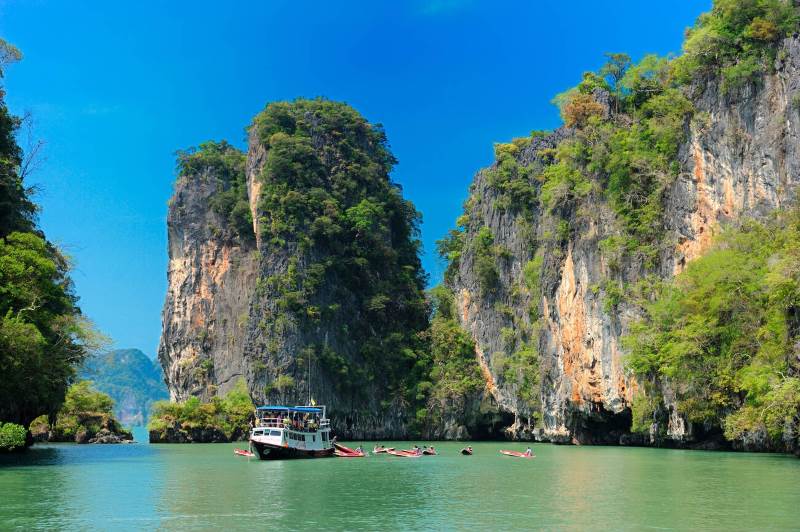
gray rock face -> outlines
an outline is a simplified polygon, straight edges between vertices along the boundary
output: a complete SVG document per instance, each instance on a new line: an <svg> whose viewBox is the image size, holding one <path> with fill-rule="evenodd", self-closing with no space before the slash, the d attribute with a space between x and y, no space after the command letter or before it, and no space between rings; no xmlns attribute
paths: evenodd
<svg viewBox="0 0 800 532"><path fill-rule="evenodd" d="M539 409L544 428L538 437L552 441L584 443L635 442L624 434L630 422L630 400L637 385L624 370L621 341L637 311L622 304L608 311L604 306L603 280L636 281L643 273L642 265L630 259L612 269L598 248L599 241L616 233L613 212L602 200L592 204L592 213L570 213L570 235L564 242L554 243L550 235L556 230L538 213L531 214L532 224L497 206L498 191L487 184L486 171L479 171L475 177L467 207L471 220L457 274L450 284L456 294L461 322L477 341L476 356L486 378L488 390L502 408L523 419ZM681 173L665 194L666 237L662 244L657 270L664 278L680 272L686 264L706 251L722 225L743 216L762 216L790 200L800 180L799 134L800 113L793 102L800 91L800 39L787 39L771 74L765 75L762 83L725 95L715 79L698 85L692 98L697 111L680 154ZM541 404L522 404L513 383L507 383L494 365L495 353L503 353L502 329L530 323L529 307L537 308L541 321L538 337L541 383ZM474 265L475 255L472 244L480 227L489 227L497 244L509 251L500 263L500 285L493 295L482 297ZM540 247L543 260L540 293L530 293L521 288L522 269ZM673 445L692 444L696 435L693 427L672 410L666 432ZM549 137L537 139L517 156L523 164L534 162L569 131L559 130ZM758 441L742 442L746 448L758 448ZM519 418L512 431L522 428Z"/></svg>
<svg viewBox="0 0 800 532"><path fill-rule="evenodd" d="M167 217L169 250L168 287L163 313L159 357L172 400L184 400L193 395L206 400L218 393L225 393L246 375L243 351L243 341L249 317L249 302L255 287L258 261L257 250L252 242L243 241L232 235L219 215L211 209L209 201L224 183L218 176L206 174L179 177Z"/></svg>

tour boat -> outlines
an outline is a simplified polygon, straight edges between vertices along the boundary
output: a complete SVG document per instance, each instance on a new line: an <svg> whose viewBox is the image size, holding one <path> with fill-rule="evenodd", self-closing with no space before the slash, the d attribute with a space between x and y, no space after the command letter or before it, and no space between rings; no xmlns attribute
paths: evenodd
<svg viewBox="0 0 800 532"><path fill-rule="evenodd" d="M526 458L535 458L535 455L531 454L531 455L521 452L508 450L500 450L500 453L504 455L515 457Z"/></svg>
<svg viewBox="0 0 800 532"><path fill-rule="evenodd" d="M250 446L261 459L317 458L334 456L335 448L330 436L330 423L326 416L326 406L262 406L257 408L256 423L250 434Z"/></svg>

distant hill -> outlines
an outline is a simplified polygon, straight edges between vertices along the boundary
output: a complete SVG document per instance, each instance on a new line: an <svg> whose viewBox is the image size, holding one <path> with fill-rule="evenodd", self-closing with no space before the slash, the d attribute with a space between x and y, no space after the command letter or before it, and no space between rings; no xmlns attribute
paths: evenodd
<svg viewBox="0 0 800 532"><path fill-rule="evenodd" d="M140 426L146 424L151 404L156 400L168 399L168 393L164 383L161 368L157 362L151 359L138 349L122 349L89 358L80 372L80 378L93 381L96 389L108 394L115 400L114 412L122 424L129 426Z"/></svg>

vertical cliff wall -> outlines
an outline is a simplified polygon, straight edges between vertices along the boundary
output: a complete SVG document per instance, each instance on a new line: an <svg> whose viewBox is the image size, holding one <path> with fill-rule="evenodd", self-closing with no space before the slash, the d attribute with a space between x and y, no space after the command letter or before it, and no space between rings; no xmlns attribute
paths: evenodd
<svg viewBox="0 0 800 532"><path fill-rule="evenodd" d="M244 177L244 154L224 143L207 145L205 150L185 154L168 212L168 289L162 317L162 334L158 353L172 400L183 400L194 395L206 399L227 391L246 375L243 351L250 302L257 280L258 260L254 239L246 233L239 235L231 226L224 210L213 200L231 192ZM213 154L205 158L201 157L207 153Z"/></svg>
<svg viewBox="0 0 800 532"><path fill-rule="evenodd" d="M476 358L484 372L488 390L506 410L522 416L538 415L542 425L538 437L555 441L588 443L619 442L630 428L630 403L637 384L625 371L621 340L638 314L636 306L619 297L619 290L651 275L666 278L682 271L686 264L704 252L721 226L743 216L762 216L792 200L800 175L797 135L800 122L795 96L800 89L800 42L796 36L780 44L773 70L755 81L724 91L718 76L708 76L685 90L693 106L692 118L685 121L677 159L680 167L666 183L661 199L663 210L658 229L660 234L649 256L610 248L614 237L627 238L609 199L590 184L582 197L572 189L570 199L552 209L543 206L543 194L552 196L553 190L542 191L542 168L553 162L553 148L576 133L564 128L552 134L506 145L511 157L501 153L493 167L477 172L465 207L463 252L453 266L447 283L456 295L462 324L476 339ZM520 403L516 382L504 373L506 362L528 340L538 346L540 401ZM495 286L483 290L479 262L487 253L478 243L489 234L494 248L488 250L497 272ZM687 422L671 408L667 436L677 443L693 439L693 431ZM602 109L598 113L618 121L606 94L596 91L591 101ZM522 179L532 197L515 206L508 198L519 197L510 186ZM525 438L527 426L518 420L511 432ZM593 176L602 184L603 175ZM664 383L667 398L670 384Z"/></svg>
<svg viewBox="0 0 800 532"><path fill-rule="evenodd" d="M394 162L381 127L370 124L349 106L321 99L269 104L250 126L248 153L236 159L228 147L222 157L211 145L181 156L181 172L169 211L169 281L160 354L173 399L184 399L192 394L206 399L222 392L244 377L254 402L303 404L312 399L329 407L335 431L341 437L366 438L404 437L413 419L421 332L427 327L427 308L423 293L425 278L418 256L418 213L388 176Z"/></svg>

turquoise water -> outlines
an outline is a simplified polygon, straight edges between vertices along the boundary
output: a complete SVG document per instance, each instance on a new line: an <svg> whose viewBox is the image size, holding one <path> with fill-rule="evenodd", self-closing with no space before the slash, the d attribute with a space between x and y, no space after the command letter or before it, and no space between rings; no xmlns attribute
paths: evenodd
<svg viewBox="0 0 800 532"><path fill-rule="evenodd" d="M518 529L616 530L677 529L731 530L800 529L800 460L791 456L609 447L534 446L537 458L529 460L500 456L499 448L525 449L521 444L475 442L475 456L460 456L458 443L439 443L440 456L407 459L384 455L355 459L329 459L270 462L233 456L234 444L157 445L139 444L109 446L61 444L37 445L24 456L0 456L0 529L167 529L171 530L242 529Z"/></svg>

